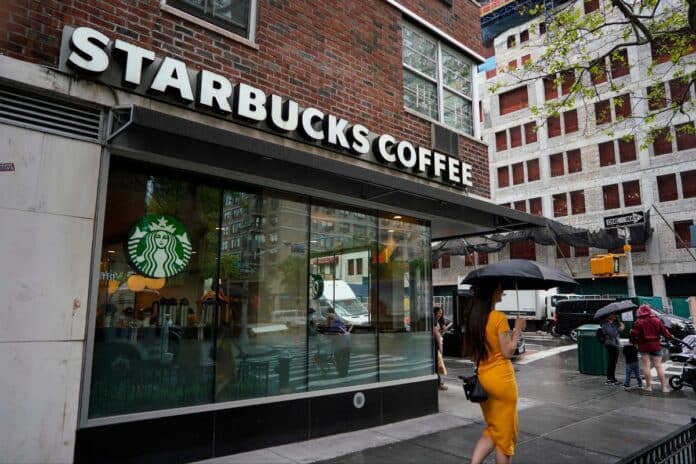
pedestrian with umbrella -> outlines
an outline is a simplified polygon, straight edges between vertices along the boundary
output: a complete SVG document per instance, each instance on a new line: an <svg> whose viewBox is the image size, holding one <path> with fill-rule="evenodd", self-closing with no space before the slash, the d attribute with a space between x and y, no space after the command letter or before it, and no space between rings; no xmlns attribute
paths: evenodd
<svg viewBox="0 0 696 464"><path fill-rule="evenodd" d="M622 384L615 378L615 372L619 354L620 344L619 336L624 327L623 323L617 318L617 314L634 309L637 306L628 300L615 302L601 308L594 315L594 320L601 320L600 325L600 329L603 336L603 343L608 356L608 362L606 374L607 378L604 385L617 386Z"/></svg>
<svg viewBox="0 0 696 464"><path fill-rule="evenodd" d="M478 382L486 392L487 399L480 404L486 426L474 449L471 463L481 464L494 451L497 463L510 463L514 454L519 431L517 410L518 390L511 360L526 324L525 319L517 318L511 331L505 314L495 309L495 305L500 302L505 289L547 289L563 284L576 283L570 276L532 261L518 260L505 260L471 272L461 283L471 285L472 294L465 308L463 353L476 361Z"/></svg>

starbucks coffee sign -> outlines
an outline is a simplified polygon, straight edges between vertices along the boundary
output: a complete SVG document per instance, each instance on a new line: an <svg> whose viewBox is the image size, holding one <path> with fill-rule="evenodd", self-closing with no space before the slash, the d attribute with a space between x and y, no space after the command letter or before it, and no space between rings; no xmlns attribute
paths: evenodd
<svg viewBox="0 0 696 464"><path fill-rule="evenodd" d="M286 136L324 145L361 159L375 162L423 177L427 177L459 188L472 186L472 166L460 159L388 134L374 134L365 126L311 107L301 108L298 102L273 94L267 94L262 90L244 83L233 83L225 76L206 70L190 70L183 61L169 57L158 57L154 51L117 39L113 40L99 31L86 27L65 27L59 64L61 70L82 75L95 80L154 98L169 100L193 109L207 111L217 116L259 126Z"/></svg>
<svg viewBox="0 0 696 464"><path fill-rule="evenodd" d="M143 275L156 278L171 277L181 272L186 266L190 260L192 248L188 231L178 220L170 216L160 215L147 215L134 225L128 237L128 255L133 266Z"/></svg>

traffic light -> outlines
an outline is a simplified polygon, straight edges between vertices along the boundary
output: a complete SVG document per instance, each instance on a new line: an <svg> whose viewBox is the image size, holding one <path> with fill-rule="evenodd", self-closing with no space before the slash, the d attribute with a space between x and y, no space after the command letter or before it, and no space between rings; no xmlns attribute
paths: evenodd
<svg viewBox="0 0 696 464"><path fill-rule="evenodd" d="M605 255L598 255L592 258L590 263L591 265L591 273L594 275L608 275L617 274L620 272L619 259L620 256L611 254L607 254Z"/></svg>

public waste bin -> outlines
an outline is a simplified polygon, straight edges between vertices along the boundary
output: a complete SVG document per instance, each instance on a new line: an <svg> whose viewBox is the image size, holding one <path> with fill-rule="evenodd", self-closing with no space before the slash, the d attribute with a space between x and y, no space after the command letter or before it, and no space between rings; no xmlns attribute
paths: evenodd
<svg viewBox="0 0 696 464"><path fill-rule="evenodd" d="M578 367L580 372L585 374L600 375L605 374L608 363L608 357L605 347L597 341L596 332L601 326L597 324L587 324L578 327Z"/></svg>

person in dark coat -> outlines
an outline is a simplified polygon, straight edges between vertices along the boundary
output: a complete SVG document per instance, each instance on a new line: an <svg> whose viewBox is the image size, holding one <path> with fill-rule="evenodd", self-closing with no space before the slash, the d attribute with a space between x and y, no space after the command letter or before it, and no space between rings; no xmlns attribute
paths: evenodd
<svg viewBox="0 0 696 464"><path fill-rule="evenodd" d="M616 379L615 372L618 360L620 343L619 336L624 327L623 323L619 320L617 318L616 314L609 314L606 318L601 321L600 325L605 335L604 345L608 355L608 362L606 375L608 380L604 381L606 385L612 385L616 386L622 384Z"/></svg>
<svg viewBox="0 0 696 464"><path fill-rule="evenodd" d="M651 363L656 369L663 393L668 393L670 390L667 385L663 366L662 365L662 347L660 341L661 336L672 339L672 335L667 329L662 322L653 312L652 308L647 304L643 304L638 308L637 315L637 319L632 328L631 333L636 338L638 350L641 354L642 364L642 370L645 376L645 383L644 390L651 391L651 374L650 376Z"/></svg>

